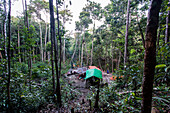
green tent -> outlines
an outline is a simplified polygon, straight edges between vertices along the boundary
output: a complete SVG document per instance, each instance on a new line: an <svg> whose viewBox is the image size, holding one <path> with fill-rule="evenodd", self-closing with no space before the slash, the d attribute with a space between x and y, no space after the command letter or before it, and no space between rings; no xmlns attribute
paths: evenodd
<svg viewBox="0 0 170 113"><path fill-rule="evenodd" d="M86 78L84 79L87 79L93 76L97 77L98 78L102 78L102 72L100 70L96 69L90 69L86 71Z"/></svg>

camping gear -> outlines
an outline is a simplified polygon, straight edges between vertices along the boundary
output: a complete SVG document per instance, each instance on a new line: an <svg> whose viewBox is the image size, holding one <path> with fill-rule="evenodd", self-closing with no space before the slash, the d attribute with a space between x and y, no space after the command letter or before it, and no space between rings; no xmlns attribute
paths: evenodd
<svg viewBox="0 0 170 113"><path fill-rule="evenodd" d="M119 79L123 78L123 76L119 76L119 77L112 75L114 76L110 77L110 80L116 81L114 80Z"/></svg>
<svg viewBox="0 0 170 113"><path fill-rule="evenodd" d="M86 78L84 79L87 79L94 76L94 77L101 78L102 78L102 72L100 70L96 69L90 69L86 71Z"/></svg>
<svg viewBox="0 0 170 113"><path fill-rule="evenodd" d="M89 66L89 69L97 69L101 71L101 69L97 68L99 67L93 66Z"/></svg>

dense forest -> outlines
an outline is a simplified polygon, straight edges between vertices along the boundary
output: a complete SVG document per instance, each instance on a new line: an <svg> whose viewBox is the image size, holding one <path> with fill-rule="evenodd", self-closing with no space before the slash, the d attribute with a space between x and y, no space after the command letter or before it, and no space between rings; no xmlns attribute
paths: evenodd
<svg viewBox="0 0 170 113"><path fill-rule="evenodd" d="M6 113L54 113L58 112L67 113L91 112L108 113L170 113L170 49L170 0L109 0L109 4L104 7L96 0L87 0L85 5L80 12L79 16L79 20L75 21L75 32L67 30L67 24L72 20L74 16L69 8L73 5L73 0L19 0L22 4L23 9L19 9L23 12L20 16L12 16L11 8L16 0L0 0L0 90L0 112ZM91 66L96 68L95 73L102 73L101 78L95 78L94 85L89 85L91 78L87 78ZM79 72L80 69L86 70Z"/></svg>

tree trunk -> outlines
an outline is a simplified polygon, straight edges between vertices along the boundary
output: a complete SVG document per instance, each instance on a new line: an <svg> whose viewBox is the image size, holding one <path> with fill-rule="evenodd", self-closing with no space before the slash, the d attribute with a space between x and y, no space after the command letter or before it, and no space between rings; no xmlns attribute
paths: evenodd
<svg viewBox="0 0 170 113"><path fill-rule="evenodd" d="M87 55L86 64L87 68L88 66L89 62L88 64L89 59L89 55L87 49L86 42L84 42L85 44L86 53Z"/></svg>
<svg viewBox="0 0 170 113"><path fill-rule="evenodd" d="M121 57L122 53L121 55L121 50L118 49L119 53L119 57L117 63L118 61L117 66L117 70L119 70L120 63Z"/></svg>
<svg viewBox="0 0 170 113"><path fill-rule="evenodd" d="M19 32L20 34L19 29L19 24L18 27L18 50L19 60L18 58L19 62L20 64L21 62L20 49L20 37Z"/></svg>
<svg viewBox="0 0 170 113"><path fill-rule="evenodd" d="M58 34L60 42L60 70L58 74L58 58L57 60L58 56L58 42L55 37L55 40L54 38L55 44L55 48L54 46L55 50L55 62L57 77L56 76L57 80L57 85L56 89L57 93L57 100L59 104L59 108L60 107L62 106L61 97L60 83L59 78L61 71L60 73L61 69L61 39L59 29L59 21L58 6L58 0L56 0L56 6L57 10L56 8L57 12L57 19L58 23L57 21L58 25Z"/></svg>
<svg viewBox="0 0 170 113"><path fill-rule="evenodd" d="M114 70L113 65L113 43L112 41L111 50L111 58L112 62L111 60L112 64L112 74Z"/></svg>
<svg viewBox="0 0 170 113"><path fill-rule="evenodd" d="M33 56L35 55L35 47L33 47ZM33 64L34 62L35 64L35 57L33 57Z"/></svg>
<svg viewBox="0 0 170 113"><path fill-rule="evenodd" d="M8 58L7 61L8 59L8 75L7 90L7 106L8 104L7 112L9 113L11 111L10 96L10 85L11 73L10 66L11 68L10 62L11 64L11 52L10 48L11 40L11 0L9 0L9 5L8 20L8 50L7 54Z"/></svg>
<svg viewBox="0 0 170 113"><path fill-rule="evenodd" d="M77 44L78 39L76 39L76 42L74 52L71 58L71 63L73 60L74 56L76 52Z"/></svg>
<svg viewBox="0 0 170 113"><path fill-rule="evenodd" d="M29 55L28 58L29 56L28 63L28 70L29 74L28 72L29 80L29 86L30 84L29 88L31 93L31 82L32 68L32 61L31 54L32 56L31 49L32 48L31 46L28 50ZM30 33L29 28L28 14L27 9L27 4L26 0L25 1L25 13L26 25L24 25L28 27L27 28L28 34ZM29 37L26 38L32 38L28 36L30 35L26 35Z"/></svg>
<svg viewBox="0 0 170 113"><path fill-rule="evenodd" d="M81 57L81 67L83 67L83 51L84 45L85 33L85 27L83 30L84 35L83 36L82 46Z"/></svg>
<svg viewBox="0 0 170 113"><path fill-rule="evenodd" d="M161 29L160 24L158 28L158 33L157 44L157 48L159 48L159 42Z"/></svg>
<svg viewBox="0 0 170 113"><path fill-rule="evenodd" d="M98 103L99 101L99 92L100 92L99 88L100 84L100 80L96 83L98 83L97 86L97 92L95 101L95 105L94 108L98 109L99 107Z"/></svg>
<svg viewBox="0 0 170 113"><path fill-rule="evenodd" d="M59 69L60 67L59 72L59 76L60 78L61 70L61 63L62 57L61 53L62 49L62 45L60 33L60 24L59 19L58 6L58 0L56 0L56 6L57 14L57 18L58 30L58 34L60 45L60 56Z"/></svg>
<svg viewBox="0 0 170 113"><path fill-rule="evenodd" d="M163 0L152 0L151 3L148 13L147 23L146 32L145 48L144 65L144 73L143 77L142 92L142 98L141 113L151 113L152 94L153 86L153 82L155 69L156 61L156 44L157 32L159 17L159 13L162 1Z"/></svg>
<svg viewBox="0 0 170 113"><path fill-rule="evenodd" d="M43 54L42 41L42 33L41 22L39 22L40 34L40 52L41 58L40 56L42 63L43 61Z"/></svg>
<svg viewBox="0 0 170 113"><path fill-rule="evenodd" d="M91 62L90 64L92 67L92 63L93 59L92 61L93 57L93 43L95 30L95 21L94 23L93 32L92 43L91 56Z"/></svg>
<svg viewBox="0 0 170 113"><path fill-rule="evenodd" d="M45 31L45 36L44 49L44 62L46 59L46 55L47 57L46 53L46 49L47 37L47 24L46 22Z"/></svg>
<svg viewBox="0 0 170 113"><path fill-rule="evenodd" d="M132 1L128 0L127 11L126 24L126 29L125 40L125 44L124 57L124 69L126 69L127 65L126 65L128 58L127 59L128 55L127 57L128 51L128 34L129 24L129 20L130 6L130 2Z"/></svg>
<svg viewBox="0 0 170 113"><path fill-rule="evenodd" d="M168 43L169 41L170 29L168 24L170 23L170 8L169 10L170 6L168 6L168 14L166 18L166 24L165 37L165 43ZM170 5L170 0L168 4Z"/></svg>
<svg viewBox="0 0 170 113"><path fill-rule="evenodd" d="M63 42L64 44L63 47L64 45L63 50L63 63L65 68L65 34L64 36L64 42ZM66 23L65 16L65 1L63 1L64 11L63 24L64 29L65 27L65 21Z"/></svg>
<svg viewBox="0 0 170 113"><path fill-rule="evenodd" d="M80 56L81 52L80 48L81 42L81 37L79 37L79 64L80 62L80 57L81 55Z"/></svg>
<svg viewBox="0 0 170 113"><path fill-rule="evenodd" d="M64 36L64 42L62 43L64 43L63 47L64 45L63 50L63 63L65 67L65 40L66 40Z"/></svg>
<svg viewBox="0 0 170 113"><path fill-rule="evenodd" d="M56 93L55 86L55 82L54 69L54 65L53 54L53 50L54 46L55 46L56 46L55 39L56 41L55 37L56 39L55 30L55 26L54 13L53 4L53 0L49 0L49 4L50 14L50 23L51 31L50 32L51 36L50 34L51 38L51 59L52 71L53 85L54 94ZM56 74L58 77L58 63L56 62L58 62L57 59L58 58L55 57L56 69ZM56 47L55 48L55 55L56 57L56 51ZM54 100L53 100L55 103L55 96L54 96Z"/></svg>
<svg viewBox="0 0 170 113"><path fill-rule="evenodd" d="M145 42L144 37L141 26L140 25L138 18L138 13L137 15L137 21L139 29L141 36L144 49L145 47Z"/></svg>
<svg viewBox="0 0 170 113"><path fill-rule="evenodd" d="M5 58L8 62L7 48L6 41L7 43L7 22L8 16L6 6L6 0L4 0L4 12L5 16L4 27L3 25L4 29L3 27L4 37L4 50L5 54ZM5 66L6 70L8 70L8 68L7 61L6 64L5 62ZM6 75L7 72L5 73L5 77Z"/></svg>
<svg viewBox="0 0 170 113"><path fill-rule="evenodd" d="M91 61L90 65L92 66L93 59L92 61L93 57L93 37L92 39L92 43L91 56Z"/></svg>
<svg viewBox="0 0 170 113"><path fill-rule="evenodd" d="M50 25L49 23L49 27L48 36L48 42L50 42ZM50 51L47 52L48 58L48 62L50 62Z"/></svg>

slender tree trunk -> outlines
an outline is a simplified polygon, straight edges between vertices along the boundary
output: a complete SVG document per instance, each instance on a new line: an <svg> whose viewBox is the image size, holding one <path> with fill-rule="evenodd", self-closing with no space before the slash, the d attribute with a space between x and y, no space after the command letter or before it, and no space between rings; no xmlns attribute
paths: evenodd
<svg viewBox="0 0 170 113"><path fill-rule="evenodd" d="M48 36L48 42L50 42L50 25L49 23L49 27ZM50 51L47 52L48 58L48 62L50 62Z"/></svg>
<svg viewBox="0 0 170 113"><path fill-rule="evenodd" d="M0 58L3 59L1 52L0 50Z"/></svg>
<svg viewBox="0 0 170 113"><path fill-rule="evenodd" d="M89 62L88 64L89 60L89 56L87 48L86 42L84 42L85 44L86 53L87 55L86 64L87 68L88 66Z"/></svg>
<svg viewBox="0 0 170 113"><path fill-rule="evenodd" d="M45 36L44 49L44 62L46 59L46 55L47 57L46 53L46 49L47 37L47 24L46 22L45 32Z"/></svg>
<svg viewBox="0 0 170 113"><path fill-rule="evenodd" d="M64 37L64 43L63 47L64 45L63 50L63 63L65 68L65 35ZM63 1L64 11L63 24L64 29L65 27L65 21L66 23L65 16L65 1Z"/></svg>
<svg viewBox="0 0 170 113"><path fill-rule="evenodd" d="M82 46L81 57L81 67L83 67L83 52L84 44L85 32L85 27L83 30L84 35L83 36Z"/></svg>
<svg viewBox="0 0 170 113"><path fill-rule="evenodd" d="M81 57L80 59L81 54L80 56L81 52L80 46L81 44L81 37L79 37L79 64L80 62Z"/></svg>
<svg viewBox="0 0 170 113"><path fill-rule="evenodd" d="M170 28L168 24L170 23L170 8L169 10L170 6L168 6L168 13L166 19L166 24L165 37L165 43L168 43L169 42ZM168 4L170 5L170 0Z"/></svg>
<svg viewBox="0 0 170 113"><path fill-rule="evenodd" d="M111 60L112 64L112 74L114 70L113 67L113 43L112 41L111 50L111 58L112 62Z"/></svg>
<svg viewBox="0 0 170 113"><path fill-rule="evenodd" d="M138 13L137 15L137 21L139 29L141 36L144 49L145 47L145 42L144 37L141 26L140 25L138 18Z"/></svg>
<svg viewBox="0 0 170 113"><path fill-rule="evenodd" d="M158 49L159 47L159 42L161 29L160 25L159 25L158 29L158 33L157 44Z"/></svg>
<svg viewBox="0 0 170 113"><path fill-rule="evenodd" d="M65 48L65 40L66 40L64 36L64 43L63 47L64 45L63 50L63 63L65 66L65 53L66 55Z"/></svg>
<svg viewBox="0 0 170 113"><path fill-rule="evenodd" d="M76 52L77 45L78 39L76 39L76 42L74 52L71 58L71 63L73 60L74 56Z"/></svg>
<svg viewBox="0 0 170 113"><path fill-rule="evenodd" d="M100 84L100 80L99 79L97 86L97 92L95 102L95 106L94 106L97 110L99 107L98 103L99 101L99 92L100 92L99 88Z"/></svg>
<svg viewBox="0 0 170 113"><path fill-rule="evenodd" d="M147 23L146 32L145 48L144 65L144 73L143 77L142 92L142 98L141 113L151 113L152 94L153 86L153 82L155 69L156 61L156 45L157 31L159 19L159 13L162 1L163 0L152 0L151 3L148 13Z"/></svg>
<svg viewBox="0 0 170 113"><path fill-rule="evenodd" d="M128 58L127 53L128 55L128 34L129 24L129 20L130 6L130 2L132 1L128 0L127 11L126 24L126 29L125 40L125 44L124 57L124 69L126 69L127 65L126 65Z"/></svg>
<svg viewBox="0 0 170 113"><path fill-rule="evenodd" d="M33 47L33 56L35 55L35 47ZM33 57L33 64L34 62L35 64L35 57Z"/></svg>
<svg viewBox="0 0 170 113"><path fill-rule="evenodd" d="M50 14L50 25L51 29L50 33L51 39L51 59L52 71L53 85L54 95L56 93L55 87L55 83L54 68L54 60L53 57L54 59L53 54L53 49L55 45L54 43L56 42L54 42L56 37L55 32L55 26L54 13L53 4L53 0L49 0L49 4ZM58 63L56 62L56 75L58 76L58 65L57 67ZM55 55L56 56L56 46L55 48ZM55 103L55 96L54 96L54 100L53 100ZM55 57L55 61L58 59Z"/></svg>
<svg viewBox="0 0 170 113"><path fill-rule="evenodd" d="M92 63L93 59L92 61L93 57L93 41L95 30L95 24L94 22L93 32L92 43L91 56L91 61L90 65L92 66Z"/></svg>
<svg viewBox="0 0 170 113"><path fill-rule="evenodd" d="M20 49L20 37L19 32L20 34L19 28L19 24L18 26L18 51L19 59L19 63L21 63L21 62Z"/></svg>
<svg viewBox="0 0 170 113"><path fill-rule="evenodd" d="M91 56L91 61L90 65L92 66L93 58L93 37L92 39L92 43Z"/></svg>
<svg viewBox="0 0 170 113"><path fill-rule="evenodd" d="M8 20L8 50L7 54L8 58L7 61L8 59L8 75L7 90L7 106L8 104L7 112L9 113L10 112L12 105L11 107L10 98L10 85L11 73L10 66L11 68L10 62L11 64L11 52L10 48L11 40L11 0L9 0L9 5Z"/></svg>
<svg viewBox="0 0 170 113"><path fill-rule="evenodd" d="M6 0L4 0L4 12L5 16L4 27L3 25L4 29L3 27L4 37L4 50L5 54L5 58L8 62L7 48L6 41L7 43L7 22L8 16L6 6L7 2L6 4ZM6 70L8 70L8 68L7 61L6 64L5 62L5 66ZM6 75L7 72L5 73L5 77Z"/></svg>
<svg viewBox="0 0 170 113"><path fill-rule="evenodd" d="M58 35L60 43L60 58L59 67L60 67L59 72L59 76L60 78L61 70L61 61L62 57L61 53L62 49L62 45L60 33L60 26L59 19L58 6L58 0L56 0L56 7L57 13L57 17L58 31Z"/></svg>
<svg viewBox="0 0 170 113"><path fill-rule="evenodd" d="M40 50L41 60L43 63L43 54L42 41L42 33L41 22L39 22L40 34Z"/></svg>
<svg viewBox="0 0 170 113"><path fill-rule="evenodd" d="M28 50L29 56L28 62L28 66L29 74L28 72L29 78L29 84L30 86L29 85L30 91L31 93L31 82L32 68L32 61L31 54L32 56L31 49L32 48L31 46ZM26 0L25 1L25 12L26 24L28 32L28 34L29 34L30 30L29 32L29 26L28 15L27 8L27 4ZM30 35L27 35L28 37L26 38L32 38L28 36Z"/></svg>
<svg viewBox="0 0 170 113"><path fill-rule="evenodd" d="M119 70L120 63L122 52L121 54L121 50L117 50L119 51L119 56L117 66L117 70Z"/></svg>

